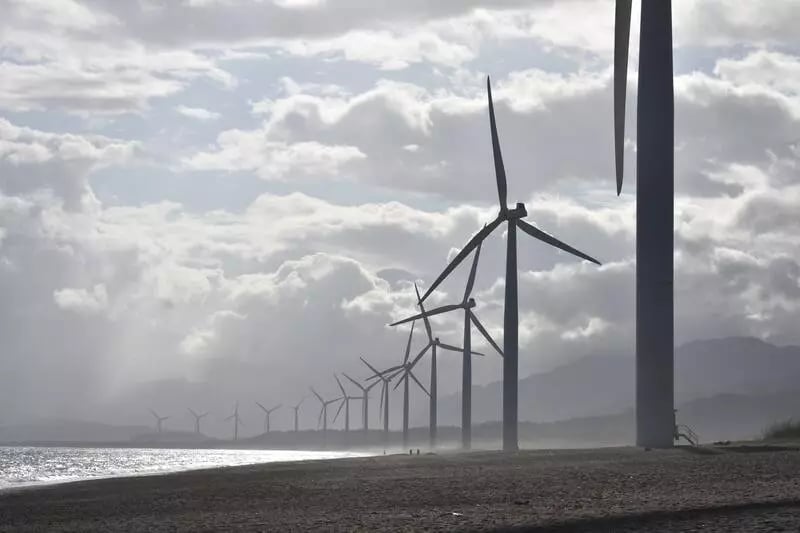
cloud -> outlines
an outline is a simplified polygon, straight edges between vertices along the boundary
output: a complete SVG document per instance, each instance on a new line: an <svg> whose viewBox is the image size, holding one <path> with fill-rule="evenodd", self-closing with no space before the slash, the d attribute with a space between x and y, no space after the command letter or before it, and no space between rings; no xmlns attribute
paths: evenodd
<svg viewBox="0 0 800 533"><path fill-rule="evenodd" d="M220 118L221 114L203 108L191 107L180 105L175 108L178 113L184 116L202 121L212 121Z"/></svg>

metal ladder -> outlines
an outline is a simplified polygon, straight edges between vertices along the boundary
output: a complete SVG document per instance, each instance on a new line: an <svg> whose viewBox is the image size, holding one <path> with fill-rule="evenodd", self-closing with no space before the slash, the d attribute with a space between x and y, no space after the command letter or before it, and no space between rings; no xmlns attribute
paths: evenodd
<svg viewBox="0 0 800 533"><path fill-rule="evenodd" d="M698 446L699 442L699 437L688 425L684 424L678 424L675 428L675 440L677 441L681 438L685 439L691 446Z"/></svg>
<svg viewBox="0 0 800 533"><path fill-rule="evenodd" d="M674 439L676 442L683 438L692 446L698 446L700 440L698 435L686 424L677 424L677 409L674 409L673 417L674 423Z"/></svg>

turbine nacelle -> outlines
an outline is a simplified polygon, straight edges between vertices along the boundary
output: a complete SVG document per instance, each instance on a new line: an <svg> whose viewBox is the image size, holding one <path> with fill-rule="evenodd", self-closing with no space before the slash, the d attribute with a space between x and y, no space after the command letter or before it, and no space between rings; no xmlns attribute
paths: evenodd
<svg viewBox="0 0 800 533"><path fill-rule="evenodd" d="M521 202L517 202L515 209L501 209L500 218L507 220L515 220L525 218L528 214L525 205Z"/></svg>

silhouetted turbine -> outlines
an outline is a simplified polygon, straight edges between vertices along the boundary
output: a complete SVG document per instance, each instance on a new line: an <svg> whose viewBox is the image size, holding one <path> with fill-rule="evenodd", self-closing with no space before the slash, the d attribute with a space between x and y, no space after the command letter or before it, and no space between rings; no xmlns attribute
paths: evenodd
<svg viewBox="0 0 800 533"><path fill-rule="evenodd" d="M382 384L380 405L379 410L379 415L384 427L384 444L388 444L390 432L389 421L389 415L390 411L389 406L389 390L388 386L390 382L400 371L392 373L379 371L362 357L360 359L374 374L367 379L369 380L375 378L379 379Z"/></svg>
<svg viewBox="0 0 800 533"><path fill-rule="evenodd" d="M270 419L272 412L273 412L283 406L279 404L269 409L268 409L258 402L256 403L260 409L265 413L264 426L264 432L269 434L270 430Z"/></svg>
<svg viewBox="0 0 800 533"><path fill-rule="evenodd" d="M162 417L157 414L153 409L149 409L149 412L155 417L156 421L156 430L158 434L162 433L162 423L171 417L167 416Z"/></svg>
<svg viewBox="0 0 800 533"><path fill-rule="evenodd" d="M428 317L429 313L426 313L416 283L414 284L418 304L422 312L418 315L390 324L393 326L415 320L419 318L423 319L428 339L428 342L415 358L410 365L406 367L405 371L410 371L421 359L426 354L428 350L431 350L431 366L430 383L429 406L429 444L431 448L436 447L438 415L437 409L438 389L437 366L437 347L445 350L463 353L464 348L462 348L442 343L437 336L434 338ZM468 352L468 354L475 355L484 355L477 352Z"/></svg>
<svg viewBox="0 0 800 533"><path fill-rule="evenodd" d="M349 404L350 400L358 400L362 398L358 397L355 397L348 395L338 377L334 374L335 379L342 393L341 403L339 408L336 413L334 418L334 422L335 422L343 408L345 409L345 434L349 433L350 425L350 411Z"/></svg>
<svg viewBox="0 0 800 533"><path fill-rule="evenodd" d="M294 413L294 431L296 434L299 430L299 410L306 397L303 397L294 407L293 405Z"/></svg>
<svg viewBox="0 0 800 533"><path fill-rule="evenodd" d="M516 229L518 228L536 239L581 258L599 265L597 260L564 243L523 220L527 213L523 203L517 203L515 209L507 209L507 183L497 130L490 81L487 77L490 126L500 211L495 219L473 236L433 283L422 298L423 302L455 268L489 235L503 222L507 222L507 240L504 327L503 410L503 448L507 451L518 451L517 423L518 419L518 310Z"/></svg>
<svg viewBox="0 0 800 533"><path fill-rule="evenodd" d="M196 435L201 433L200 428L200 422L202 418L206 417L209 413L207 412L200 414L196 413L195 411L188 407L188 411L191 413L195 420L195 431Z"/></svg>
<svg viewBox="0 0 800 533"><path fill-rule="evenodd" d="M229 416L224 419L225 421L232 420L234 421L234 431L233 440L238 442L239 429L239 425L245 426L241 421L238 410L238 400L235 404L235 406L233 414Z"/></svg>
<svg viewBox="0 0 800 533"><path fill-rule="evenodd" d="M402 364L390 368L383 371L384 374L400 371L401 379L395 386L395 390L402 382L404 386L403 409L403 448L408 447L409 437L409 376L429 397L431 394L422 384L412 372L413 365L409 362L410 350L414 329L415 322L412 322L404 357ZM387 400L388 398L388 389L387 391Z"/></svg>
<svg viewBox="0 0 800 533"><path fill-rule="evenodd" d="M637 160L636 307L636 409L637 445L645 447L671 447L673 443L674 375L674 315L673 292L674 266L674 104L671 0L642 0L641 7L636 155ZM628 53L631 18L631 0L616 0L615 24L614 95L615 121L615 150L617 193L621 192L624 170L625 113Z"/></svg>
<svg viewBox="0 0 800 533"><path fill-rule="evenodd" d="M369 427L369 391L376 385L383 381L376 381L366 386L363 385L345 373L343 373L344 376L362 391L362 413L363 431L367 434Z"/></svg>
<svg viewBox="0 0 800 533"><path fill-rule="evenodd" d="M425 312L420 301L420 306L424 312L412 317L390 324L394 326L422 318L424 318L430 339L430 327L428 323L428 317L459 310L464 310L464 342L462 352L462 410L462 449L471 449L471 398L472 382L471 355L475 354L471 349L471 327L473 323L493 348L502 356L503 353L474 313L475 300L470 297L474 284L481 247L480 242L475 251L472 265L462 301L458 304L442 306ZM433 399L435 395L432 387L431 394Z"/></svg>
<svg viewBox="0 0 800 533"><path fill-rule="evenodd" d="M342 398L337 398L330 400L324 400L322 396L317 393L311 386L310 388L311 392L317 397L321 404L321 408L320 413L318 418L318 422L317 429L319 429L322 423L323 435L323 445L326 445L327 441L327 406L340 400Z"/></svg>

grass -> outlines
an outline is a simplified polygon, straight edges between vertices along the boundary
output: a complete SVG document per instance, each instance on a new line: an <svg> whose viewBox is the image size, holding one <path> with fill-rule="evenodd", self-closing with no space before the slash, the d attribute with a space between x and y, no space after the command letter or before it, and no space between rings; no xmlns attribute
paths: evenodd
<svg viewBox="0 0 800 533"><path fill-rule="evenodd" d="M764 439L800 439L800 421L796 421L793 419L789 419L784 421L778 422L771 425L766 428L763 435Z"/></svg>

